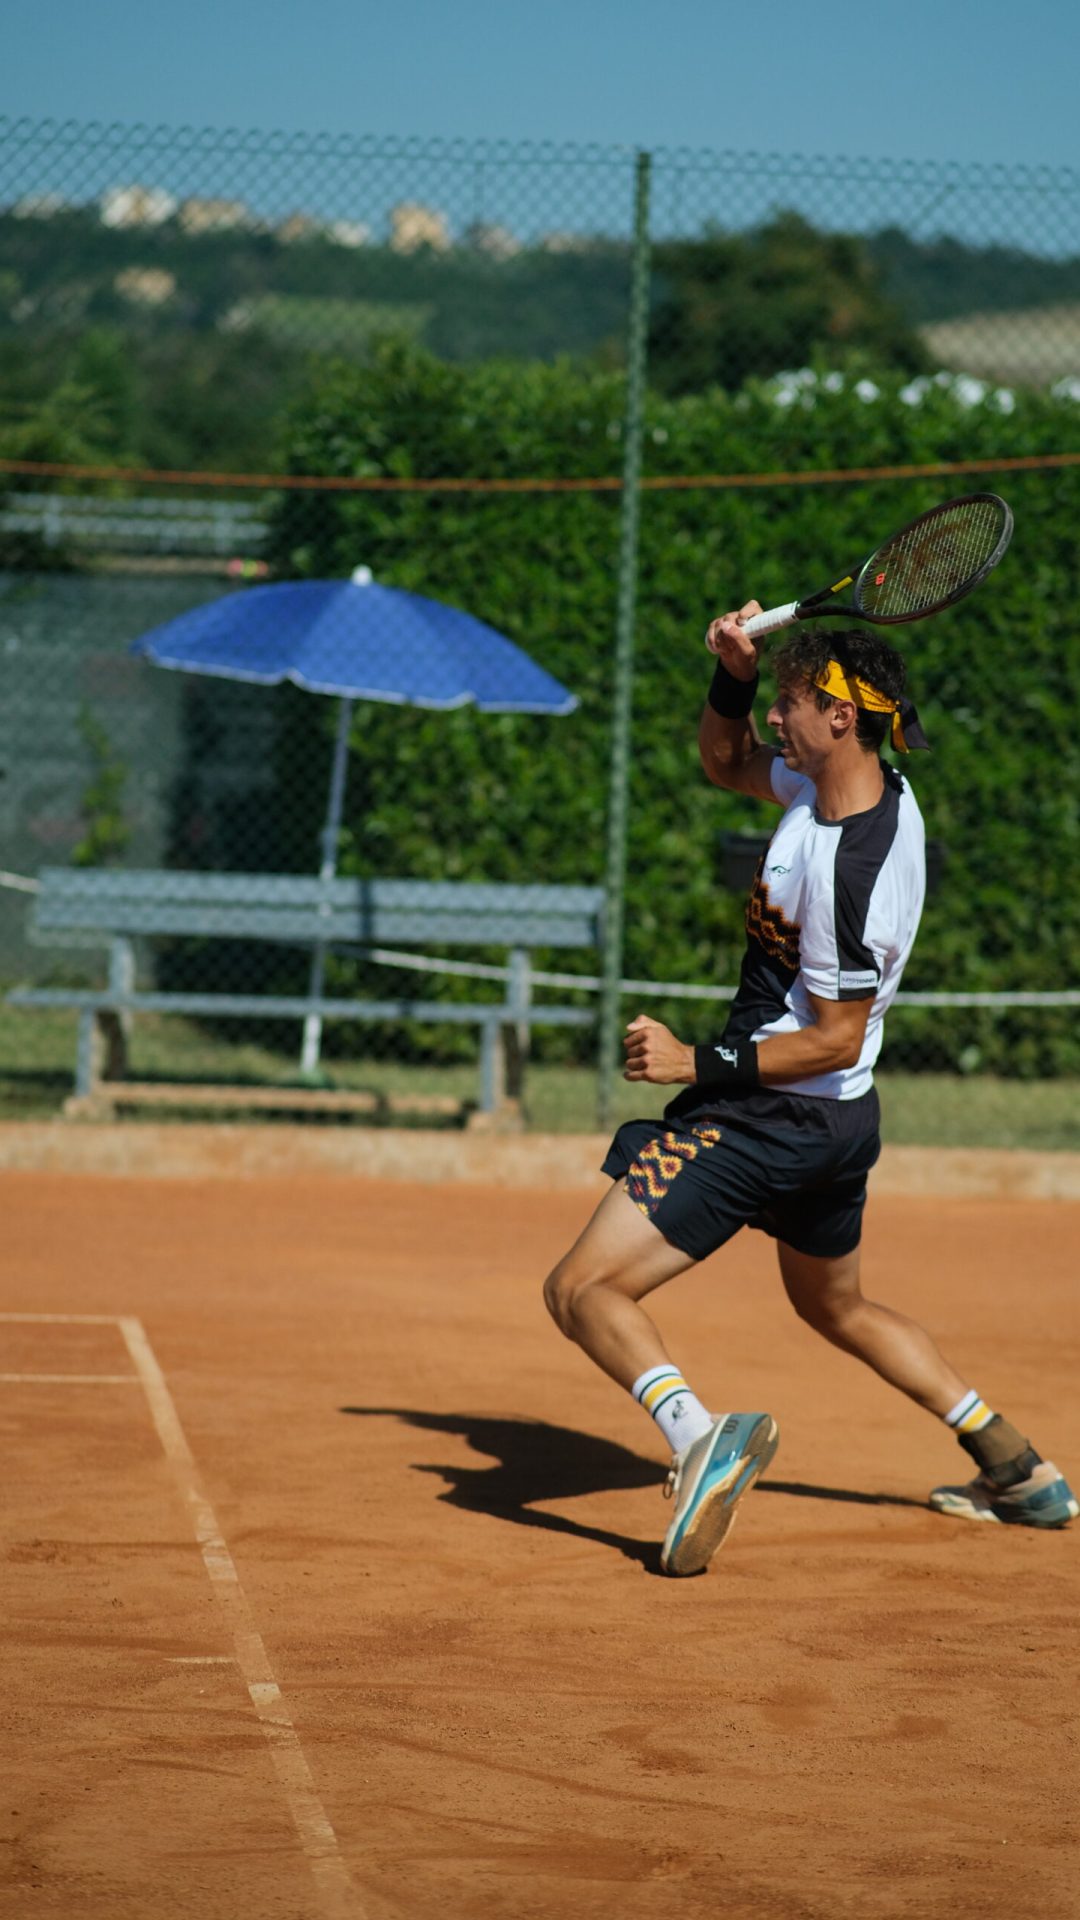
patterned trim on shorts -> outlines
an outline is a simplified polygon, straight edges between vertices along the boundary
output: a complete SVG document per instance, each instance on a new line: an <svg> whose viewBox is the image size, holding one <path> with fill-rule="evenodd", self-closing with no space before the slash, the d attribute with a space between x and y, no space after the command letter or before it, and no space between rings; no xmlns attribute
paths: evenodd
<svg viewBox="0 0 1080 1920"><path fill-rule="evenodd" d="M670 1190L672 1184L687 1163L696 1160L702 1148L716 1146L722 1137L720 1127L703 1124L693 1124L688 1134L678 1135L668 1130L649 1142L630 1166L627 1175L627 1193L639 1211L651 1218Z"/></svg>

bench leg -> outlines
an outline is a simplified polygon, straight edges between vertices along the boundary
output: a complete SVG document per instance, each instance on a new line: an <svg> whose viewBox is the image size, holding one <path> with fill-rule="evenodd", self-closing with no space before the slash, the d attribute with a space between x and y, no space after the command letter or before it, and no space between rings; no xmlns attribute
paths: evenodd
<svg viewBox="0 0 1080 1920"><path fill-rule="evenodd" d="M67 1119L102 1119L114 1117L114 1111L108 1098L106 1083L102 1082L100 1075L104 1042L97 1014L91 1009L82 1009L79 1014L75 1085L74 1093L64 1102L63 1111Z"/></svg>
<svg viewBox="0 0 1080 1920"><path fill-rule="evenodd" d="M523 1125L520 1099L507 1095L505 1036L508 1041L512 1030L505 1027L504 1018L485 1021L481 1029L481 1100L479 1109L471 1114L467 1121L468 1129L476 1131L518 1131Z"/></svg>
<svg viewBox="0 0 1080 1920"><path fill-rule="evenodd" d="M103 1078L108 1081L122 1080L126 1078L128 1065L127 1029L130 1025L130 1017L109 1009L101 1009L97 1016L98 1026L97 1063Z"/></svg>
<svg viewBox="0 0 1080 1920"><path fill-rule="evenodd" d="M529 1048L529 1028L521 1023L507 1024L503 1029L503 1063L504 1083L507 1096L519 1102L524 1098L525 1071Z"/></svg>
<svg viewBox="0 0 1080 1920"><path fill-rule="evenodd" d="M76 1093L83 1096L98 1094L103 1082L126 1079L128 1066L127 1037L124 1015L113 1009L104 1008L96 1012L84 1011L80 1013L76 1081Z"/></svg>
<svg viewBox="0 0 1080 1920"><path fill-rule="evenodd" d="M84 1099L90 1097L97 1077L98 1051L97 1019L94 1011L85 1008L79 1012L77 1047L75 1093L77 1097Z"/></svg>
<svg viewBox="0 0 1080 1920"><path fill-rule="evenodd" d="M91 1062L91 1080L122 1080L128 1076L128 1047L132 1026L131 1013L107 1008L99 1010L97 1017L97 1039ZM135 987L135 955L131 940L125 937L116 937L111 944L109 960L109 986L111 991L119 996L131 994Z"/></svg>
<svg viewBox="0 0 1080 1920"><path fill-rule="evenodd" d="M530 951L514 947L510 955L507 1001L518 1017L504 1029L506 1090L509 1096L520 1103L523 1099L525 1070L530 1048L529 1010L532 1002L532 976Z"/></svg>
<svg viewBox="0 0 1080 1920"><path fill-rule="evenodd" d="M505 1096L504 1060L500 1042L500 1023L496 1020L486 1020L481 1029L480 1076L480 1111L488 1115L493 1114L502 1103Z"/></svg>

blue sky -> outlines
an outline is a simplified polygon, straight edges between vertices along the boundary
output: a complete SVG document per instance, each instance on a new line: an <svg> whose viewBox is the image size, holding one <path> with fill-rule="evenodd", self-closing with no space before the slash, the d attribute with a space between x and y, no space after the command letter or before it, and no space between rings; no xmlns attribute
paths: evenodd
<svg viewBox="0 0 1080 1920"><path fill-rule="evenodd" d="M18 30L7 35L0 112L11 116L494 139L503 138L1073 166L1080 160L1075 101L1080 55L1080 6L1069 0L942 0L763 0L735 6L724 0L548 0L537 6L494 0L200 0L167 10L124 0L54 0L21 13Z"/></svg>

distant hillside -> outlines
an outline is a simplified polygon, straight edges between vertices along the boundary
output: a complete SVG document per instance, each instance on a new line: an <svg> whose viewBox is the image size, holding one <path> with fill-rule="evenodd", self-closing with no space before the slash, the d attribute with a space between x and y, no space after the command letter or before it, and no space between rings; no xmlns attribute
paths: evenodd
<svg viewBox="0 0 1080 1920"><path fill-rule="evenodd" d="M445 358L535 357L620 350L625 336L630 261L626 244L598 236L556 237L548 244L499 253L480 238L444 249L425 245L406 253L385 245L340 244L326 231L295 238L241 228L189 233L173 218L155 226L106 227L92 208L68 208L43 216L0 212L0 333L116 324L152 331L217 330L255 312L290 315L289 332L313 349L349 348L380 312L391 326L408 314L411 333L422 312L424 343ZM1001 246L976 247L945 237L923 243L893 227L867 237L818 235L820 246L856 248L907 325L924 326L969 315L1080 302L1080 258L1053 260ZM796 217L776 213L766 228L743 234L710 232L656 243L656 254L677 253L686 264L699 248L704 259L725 238L730 250L756 252L771 231L779 233Z"/></svg>
<svg viewBox="0 0 1080 1920"><path fill-rule="evenodd" d="M106 225L92 206L0 212L0 448L9 458L176 468L268 471L277 457L279 423L327 358L364 365L382 335L408 338L447 363L573 360L596 371L624 364L630 288L630 252L625 240L562 233L525 248L501 229L477 227L453 245L445 235L408 248L293 222L272 233L237 224L214 231L187 231L178 216L140 225ZM998 381L1045 385L1080 372L1080 258L1050 260L999 246L979 248L948 239L920 242L895 229L867 237L817 229L796 214L779 211L758 228L656 240L651 281L649 379L653 392L694 393L812 364L923 374L940 364Z"/></svg>
<svg viewBox="0 0 1080 1920"><path fill-rule="evenodd" d="M406 331L415 332L419 316L426 344L443 358L471 360L501 356L540 358L592 352L609 342L617 352L626 330L630 255L625 243L587 238L568 246L522 249L505 258L476 242L442 250L426 244L406 253L383 245L344 245L321 233L294 239L240 229L189 235L173 220L154 227L105 227L91 210L77 209L41 218L0 212L0 334L119 325L145 334L229 330L257 315L310 351L348 352L377 325L393 331L407 315Z"/></svg>
<svg viewBox="0 0 1080 1920"><path fill-rule="evenodd" d="M998 245L974 246L945 236L922 242L893 227L872 235L865 244L882 274L887 292L895 299L908 319L923 325L974 314L1042 307L1080 300L1080 257L1053 259Z"/></svg>

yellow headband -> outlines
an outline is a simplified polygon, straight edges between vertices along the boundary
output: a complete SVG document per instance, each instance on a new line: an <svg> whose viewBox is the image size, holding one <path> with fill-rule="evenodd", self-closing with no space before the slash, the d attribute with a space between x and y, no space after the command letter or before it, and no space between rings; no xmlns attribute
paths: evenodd
<svg viewBox="0 0 1080 1920"><path fill-rule="evenodd" d="M884 695L865 680L847 672L837 660L831 658L815 684L833 697L846 700L867 711L893 714L891 737L894 749L905 754L912 748L926 748L928 744L920 726L914 706L906 699L894 700Z"/></svg>

